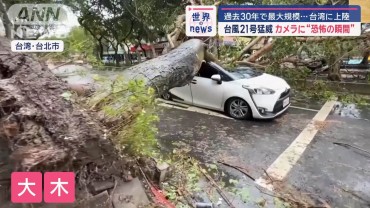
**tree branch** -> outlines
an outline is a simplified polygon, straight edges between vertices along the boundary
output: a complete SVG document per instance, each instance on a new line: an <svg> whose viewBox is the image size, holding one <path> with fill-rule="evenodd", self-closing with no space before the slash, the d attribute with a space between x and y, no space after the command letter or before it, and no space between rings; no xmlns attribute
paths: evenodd
<svg viewBox="0 0 370 208"><path fill-rule="evenodd" d="M251 41L248 45L244 47L242 51L241 51L239 55L234 61L236 60L240 60L245 53L256 44L261 40L262 40L262 38L264 37L260 36L258 37L257 37Z"/></svg>
<svg viewBox="0 0 370 208"><path fill-rule="evenodd" d="M251 56L246 59L247 62L254 62L260 57L266 53L272 50L273 49L274 41L271 42L267 44L255 53L251 55Z"/></svg>

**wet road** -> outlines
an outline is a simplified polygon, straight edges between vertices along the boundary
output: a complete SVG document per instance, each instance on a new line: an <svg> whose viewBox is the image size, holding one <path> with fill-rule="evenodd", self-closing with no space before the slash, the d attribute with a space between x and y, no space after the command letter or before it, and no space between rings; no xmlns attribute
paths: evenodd
<svg viewBox="0 0 370 208"><path fill-rule="evenodd" d="M233 204L237 207L259 207L258 202L262 199L266 199L265 207L278 207L274 202L273 198L265 194L261 194L254 181L235 169L216 163L221 160L234 165L245 167L251 177L256 179L262 176L267 168L286 150L318 112L324 103L317 102L304 103L292 103L302 109L292 108L282 116L272 121L239 121L227 118L211 111L200 113L166 107L162 107L160 112L159 133L158 138L164 152L172 152L173 148L180 142L188 145L192 148L191 155L206 163L217 164L218 168L225 173L225 181L232 179L238 179L237 188L247 190L247 200L242 197L233 197ZM370 110L358 108L357 106L337 104L333 112L325 121L323 125L285 178L284 183L307 195L325 200L333 207L370 207L370 129ZM66 77L67 81L77 84L93 83L92 75L75 75ZM116 72L96 72L104 76L115 76ZM336 142L346 143L344 147L333 143Z"/></svg>
<svg viewBox="0 0 370 208"><path fill-rule="evenodd" d="M313 110L291 109L282 116L272 121L241 121L177 109L164 107L160 113L159 138L163 151L172 151L174 144L180 141L192 147L191 155L206 163L215 164L230 177L237 179L239 188L247 188L251 198L244 203L236 203L236 207L258 207L257 201L263 198L267 199L266 207L276 207L269 196L260 193L253 181L237 170L217 163L221 160L234 165L245 167L252 178L260 178L264 172L274 161L296 138L316 114ZM358 109L354 106L344 110L341 105L336 105L336 110L329 115L323 126L285 178L284 183L301 192L306 193L316 199L321 198L334 207L370 207L370 154L362 150L370 151L370 122L366 116L369 111ZM364 149L358 150L352 147L347 148L333 143L340 142Z"/></svg>
<svg viewBox="0 0 370 208"><path fill-rule="evenodd" d="M370 207L370 130L369 132L370 122L365 120L344 118L337 115L332 115L327 118L327 127L317 134L314 140L287 177L288 182L305 192L319 194L322 198L326 200L334 207L346 207L350 208L357 207Z"/></svg>

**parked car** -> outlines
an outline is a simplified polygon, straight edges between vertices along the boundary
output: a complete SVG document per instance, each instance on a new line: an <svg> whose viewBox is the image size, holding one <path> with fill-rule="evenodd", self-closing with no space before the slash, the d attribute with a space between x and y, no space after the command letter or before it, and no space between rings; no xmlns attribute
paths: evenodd
<svg viewBox="0 0 370 208"><path fill-rule="evenodd" d="M186 103L192 105L225 112L230 116L236 119L248 119L252 118L265 119L271 119L276 117L286 111L290 105L290 87L284 79L265 73L260 72L250 67L239 67L232 70L228 70L212 62L204 62L201 67L198 73L190 83L182 87L177 87L170 90L162 96L165 99Z"/></svg>
<svg viewBox="0 0 370 208"><path fill-rule="evenodd" d="M350 58L341 61L341 68L354 69L370 69L370 63L369 59L367 64L364 59L364 58L360 57L362 58Z"/></svg>
<svg viewBox="0 0 370 208"><path fill-rule="evenodd" d="M113 57L114 56L104 56L102 60L103 63L106 64L110 63L114 63L115 61Z"/></svg>

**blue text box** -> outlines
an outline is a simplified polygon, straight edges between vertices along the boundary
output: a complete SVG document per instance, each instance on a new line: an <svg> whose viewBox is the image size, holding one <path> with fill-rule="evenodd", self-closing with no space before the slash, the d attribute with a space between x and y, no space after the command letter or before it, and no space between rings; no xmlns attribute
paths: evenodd
<svg viewBox="0 0 370 208"><path fill-rule="evenodd" d="M361 22L361 10L360 6L354 5L326 6L304 5L270 5L266 6L260 5L220 5L218 11L218 21L221 22Z"/></svg>

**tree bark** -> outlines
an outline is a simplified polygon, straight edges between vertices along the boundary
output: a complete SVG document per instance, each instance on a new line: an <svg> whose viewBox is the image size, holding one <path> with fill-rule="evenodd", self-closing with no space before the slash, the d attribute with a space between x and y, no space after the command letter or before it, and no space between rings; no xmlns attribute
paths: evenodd
<svg viewBox="0 0 370 208"><path fill-rule="evenodd" d="M114 47L113 45L115 44L112 43L112 46L114 50L114 56L115 64L118 68L119 64L118 51L118 49L119 44L116 44Z"/></svg>
<svg viewBox="0 0 370 208"><path fill-rule="evenodd" d="M2 21L3 21L3 25L5 29L5 33L7 38L12 39L13 37L13 30L12 32L13 24L11 22L7 13L7 9L5 3L0 0L0 12L3 16Z"/></svg>
<svg viewBox="0 0 370 208"><path fill-rule="evenodd" d="M143 79L147 84L155 89L159 95L174 87L184 86L190 82L198 71L203 60L209 60L213 58L207 54L205 43L198 39L192 39L185 42L175 49L166 54L126 69L125 72L130 79Z"/></svg>
<svg viewBox="0 0 370 208"><path fill-rule="evenodd" d="M240 60L245 53L249 51L247 50L251 50L249 49L251 48L261 40L262 40L262 38L264 37L260 36L258 37L257 37L251 41L248 45L244 47L242 51L240 53L236 60Z"/></svg>
<svg viewBox="0 0 370 208"><path fill-rule="evenodd" d="M147 57L147 56L146 52L142 46L140 39L139 40L138 44L139 42L139 46L143 52L144 56Z"/></svg>
<svg viewBox="0 0 370 208"><path fill-rule="evenodd" d="M155 42L152 42L151 47L152 53L152 57L150 58L156 58L158 56L156 51L154 47Z"/></svg>
<svg viewBox="0 0 370 208"><path fill-rule="evenodd" d="M340 61L336 59L338 58L335 54L331 54L329 57L329 62L328 79L332 81L339 81L341 80L340 67Z"/></svg>
<svg viewBox="0 0 370 208"><path fill-rule="evenodd" d="M98 39L99 51L99 56L100 60L103 60L104 52L104 47L102 42L102 38L100 38Z"/></svg>
<svg viewBox="0 0 370 208"><path fill-rule="evenodd" d="M247 62L255 62L258 58L262 56L273 49L274 42L271 42L267 44L255 53L251 55L251 56L246 59Z"/></svg>
<svg viewBox="0 0 370 208"><path fill-rule="evenodd" d="M365 48L362 54L363 57L362 64L367 65L369 64L370 48L370 39L369 41L365 40L364 42Z"/></svg>
<svg viewBox="0 0 370 208"><path fill-rule="evenodd" d="M183 33L184 33L184 29L185 17L186 19L185 14L183 14L178 16L176 21L175 22L175 30L171 33L167 35L168 43L169 41L169 46L165 48L164 47L163 53L167 53L170 50L176 47L177 45L177 41L182 32Z"/></svg>
<svg viewBox="0 0 370 208"><path fill-rule="evenodd" d="M370 49L366 50L363 54L363 59L362 63L365 65L368 65L369 63Z"/></svg>

